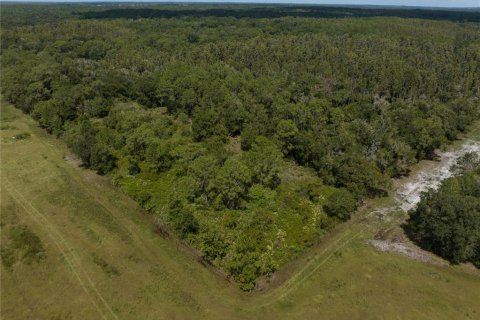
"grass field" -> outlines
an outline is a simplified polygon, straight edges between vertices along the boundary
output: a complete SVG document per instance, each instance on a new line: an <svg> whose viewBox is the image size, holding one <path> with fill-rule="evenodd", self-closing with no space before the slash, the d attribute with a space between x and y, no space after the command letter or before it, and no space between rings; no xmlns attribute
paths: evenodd
<svg viewBox="0 0 480 320"><path fill-rule="evenodd" d="M393 253L381 253L366 244L381 228L389 227L392 222L380 222L368 217L369 208L365 208L352 221L341 226L304 257L288 266L277 275L272 288L264 292L244 293L194 260L173 241L164 239L154 232L148 216L131 200L110 184L107 179L64 159L70 153L61 142L43 132L30 118L11 106L3 104L1 110L1 223L2 256L1 277L1 319L480 319L480 273L466 266L450 266L443 263L421 263ZM383 199L369 202L372 208L389 199Z"/></svg>

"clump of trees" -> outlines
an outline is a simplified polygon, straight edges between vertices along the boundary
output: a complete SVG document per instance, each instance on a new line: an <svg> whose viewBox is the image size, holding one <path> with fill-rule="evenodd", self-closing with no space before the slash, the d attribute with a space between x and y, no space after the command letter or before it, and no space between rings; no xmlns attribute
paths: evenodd
<svg viewBox="0 0 480 320"><path fill-rule="evenodd" d="M406 228L411 238L425 248L454 263L471 262L480 269L480 155L471 153L459 161L458 166L464 171L463 175L445 180L438 190L431 190L423 195L421 201L415 210L411 212Z"/></svg>
<svg viewBox="0 0 480 320"><path fill-rule="evenodd" d="M410 165L421 159L434 157L435 149L455 138L480 116L478 100L480 77L479 33L476 25L442 22L380 18L364 19L258 18L246 16L239 19L216 17L129 20L117 15L118 19L77 19L70 16L69 8L50 6L51 18L31 20L33 25L18 26L19 11L4 11L2 22L2 95L9 101L37 120L40 126L63 139L82 160L85 166L112 177L115 183L146 209L160 218L180 237L201 251L209 261L225 270L247 290L253 289L257 276L270 274L283 264L296 256L339 222L347 220L365 198L386 195L391 177L407 174Z"/></svg>

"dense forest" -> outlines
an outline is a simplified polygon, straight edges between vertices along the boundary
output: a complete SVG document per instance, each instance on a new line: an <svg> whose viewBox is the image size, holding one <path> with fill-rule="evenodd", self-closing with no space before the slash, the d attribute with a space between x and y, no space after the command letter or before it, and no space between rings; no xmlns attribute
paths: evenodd
<svg viewBox="0 0 480 320"><path fill-rule="evenodd" d="M208 6L194 7L190 10L191 4L187 8L183 7L159 8L135 8L125 9L125 8L105 10L94 10L74 12L82 17L96 19L128 18L132 19L147 18L169 18L189 16L190 17L211 17L260 18L300 17L321 18L386 17L417 18L439 20L446 20L466 22L480 22L480 12L474 9L466 10L418 9L405 10L401 8L391 7L371 6L359 7L332 7L315 5L311 6L301 5L302 6L288 5L257 5L251 6L245 5L240 7L233 5L227 6L224 4L219 7L214 4Z"/></svg>
<svg viewBox="0 0 480 320"><path fill-rule="evenodd" d="M378 17L371 18L324 19L305 17L284 17L177 15L133 19L117 7L113 17L109 7L41 6L45 19L28 20L30 11L12 5L2 8L2 96L32 117L47 131L65 140L85 166L105 175L158 219L158 228L166 227L203 254L205 259L234 278L244 290L253 289L258 276L269 275L312 245L337 224L346 220L366 198L387 195L391 177L408 174L409 166L422 159L435 157L434 150L453 140L480 116L480 25L473 23Z"/></svg>
<svg viewBox="0 0 480 320"><path fill-rule="evenodd" d="M476 153L469 153L462 158L457 165L458 176L444 181L439 190L431 190L424 194L417 208L411 212L409 220L405 227L413 240L426 249L432 251L453 263L471 262L480 269L480 155Z"/></svg>

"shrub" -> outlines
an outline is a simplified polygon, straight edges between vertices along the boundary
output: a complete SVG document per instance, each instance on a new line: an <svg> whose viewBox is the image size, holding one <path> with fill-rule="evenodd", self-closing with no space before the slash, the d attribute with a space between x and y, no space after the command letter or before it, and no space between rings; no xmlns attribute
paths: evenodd
<svg viewBox="0 0 480 320"><path fill-rule="evenodd" d="M327 203L323 207L326 213L330 216L335 217L341 220L345 221L349 219L352 213L356 210L357 204L355 199L353 195L347 190L342 188L334 191L327 199Z"/></svg>
<svg viewBox="0 0 480 320"><path fill-rule="evenodd" d="M179 200L175 200L170 203L169 219L169 223L177 235L182 238L186 238L190 234L194 234L198 233L199 227L198 222L191 211Z"/></svg>

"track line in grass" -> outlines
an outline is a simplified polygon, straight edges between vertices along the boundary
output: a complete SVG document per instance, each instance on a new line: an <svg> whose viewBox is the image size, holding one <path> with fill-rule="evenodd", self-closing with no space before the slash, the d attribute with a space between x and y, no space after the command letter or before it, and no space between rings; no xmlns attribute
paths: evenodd
<svg viewBox="0 0 480 320"><path fill-rule="evenodd" d="M87 295L92 303L102 316L105 319L109 319L92 296L76 268L80 269L89 285L114 319L119 319L108 303L96 287L94 283L79 261L77 256L60 233L44 215L36 208L11 184L5 176L2 179L7 191L20 205L31 218L41 226L46 229L48 234L54 243L58 248L65 259L71 270L79 282L80 285ZM68 253L70 253L72 257L68 258ZM62 247L62 245L66 247L66 249ZM31 210L28 209L29 206Z"/></svg>
<svg viewBox="0 0 480 320"><path fill-rule="evenodd" d="M323 265L331 259L335 252L344 247L352 241L368 228L370 226L365 226L351 236L351 229L340 237L341 238L335 240L333 244L329 246L314 256L311 260L306 263L304 267L293 276L282 286L274 291L279 292L279 296L277 297L268 296L269 301L259 305L255 306L255 309L267 307L283 299L299 286L307 280ZM318 264L309 272L305 276L304 274L311 266L318 262ZM325 255L328 251L332 251L323 260L319 261L317 260ZM341 242L341 244L337 246Z"/></svg>
<svg viewBox="0 0 480 320"><path fill-rule="evenodd" d="M283 298L296 287L300 285L308 279L324 264L330 260L330 259L335 253L336 252L344 247L356 238L369 227L365 226L344 242L339 246L335 248L331 249L333 250L326 258L321 261L305 276L303 278L296 282L289 288L286 291L279 299Z"/></svg>

